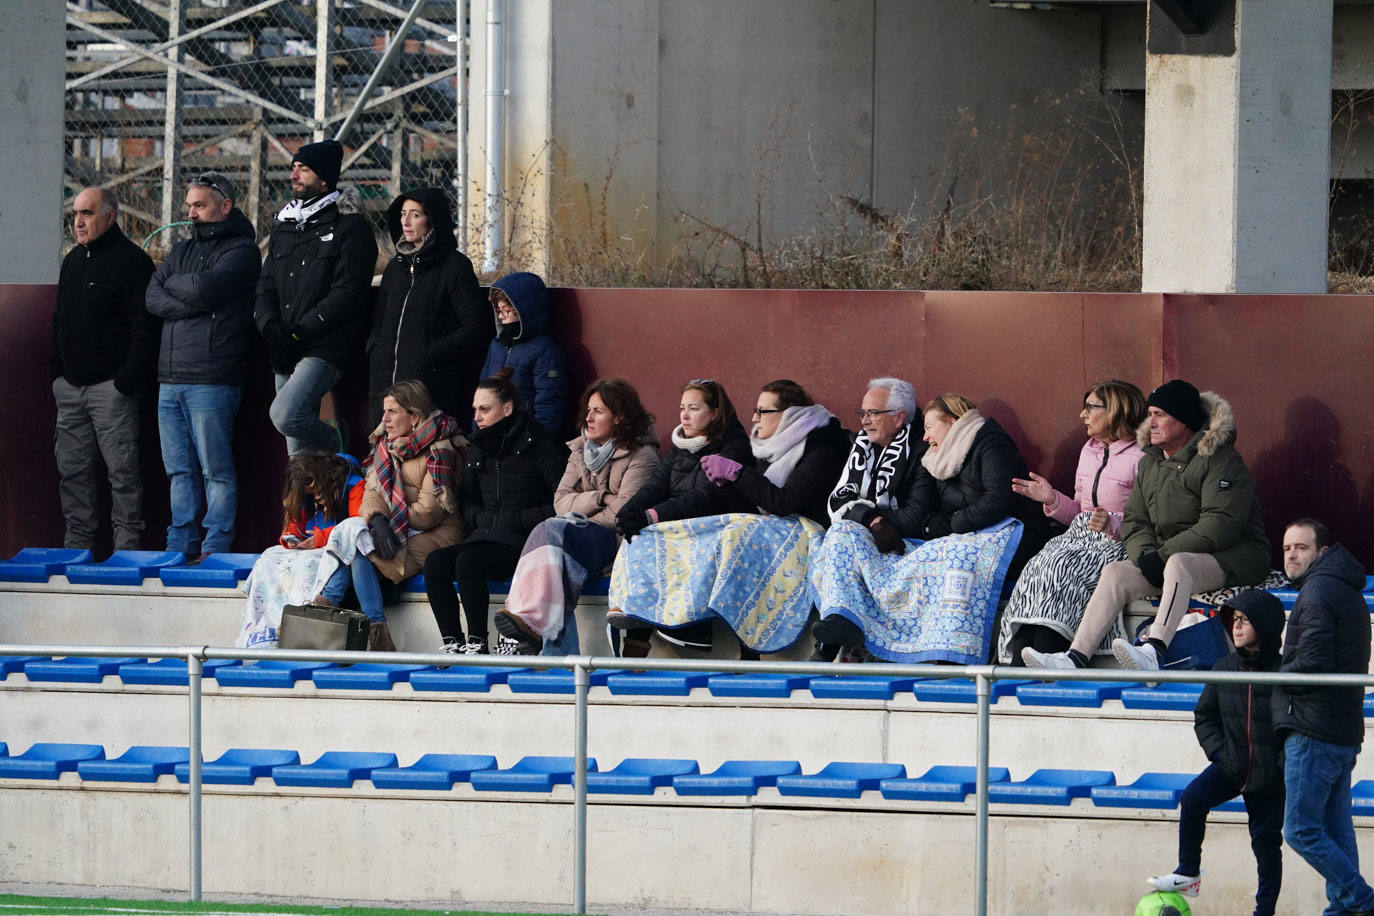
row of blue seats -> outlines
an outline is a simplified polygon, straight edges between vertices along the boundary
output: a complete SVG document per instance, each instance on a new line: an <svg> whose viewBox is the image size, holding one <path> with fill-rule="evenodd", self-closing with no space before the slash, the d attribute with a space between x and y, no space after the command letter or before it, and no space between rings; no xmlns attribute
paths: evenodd
<svg viewBox="0 0 1374 916"><path fill-rule="evenodd" d="M92 562L90 550L67 548L24 548L8 560L0 561L0 582L46 583L52 576L63 575L73 584L141 586L145 579L156 578L167 586L234 588L248 576L259 555L251 553L217 553L194 565L187 565L185 553L173 551L123 550L100 562ZM606 596L609 590L609 578L603 577L588 585L583 594L591 596ZM407 580L402 587L405 592L425 593L423 573ZM493 594L505 594L509 588L509 580L489 582Z"/></svg>
<svg viewBox="0 0 1374 916"><path fill-rule="evenodd" d="M505 684L514 693L573 694L572 672L564 669L449 667L370 663L342 666L328 663L270 660L245 665L235 660L207 660L203 671L224 686L289 688L305 679L322 689L389 690L395 683L408 682L415 691L488 692L494 685ZM976 686L970 679L921 679L912 677L808 675L763 673L729 674L702 672L598 670L590 673L591 686L604 686L614 695L688 696L694 688L706 688L713 696L739 698L789 698L794 691L807 691L817 699L890 700L899 694L913 695L921 701L976 703ZM1119 700L1126 708L1192 711L1202 685L1170 684L1148 687L1136 682L1045 682L1019 679L994 682L992 700L1013 695L1022 705L1100 707L1106 700ZM188 682L186 661L174 659L0 656L0 681L19 671L31 682L99 683L107 676L116 676L127 685L185 686ZM1374 715L1374 694L1368 710Z"/></svg>
<svg viewBox="0 0 1374 916"><path fill-rule="evenodd" d="M670 787L679 796L753 796L766 786L785 796L857 799L866 791L878 791L884 799L961 803L976 790L974 767L936 765L918 777L907 777L904 764L832 762L813 774L803 774L797 761L729 760L709 773L702 773L695 759L627 758L611 770L600 771L595 758L589 758L587 784L589 793L652 795L658 787ZM231 749L201 767L205 784L252 785L258 778L270 778L277 786L347 788L364 779L381 789L449 790L457 783L468 783L477 791L546 792L573 781L574 760L570 757L526 756L508 768L500 768L494 756L474 754L426 754L409 766L399 766L395 753L328 751L310 764L302 764L297 751L274 749ZM1068 805L1076 798L1089 798L1099 807L1173 809L1193 774L1145 773L1130 785L1117 785L1113 772L1099 770L1039 769L1023 780L1013 781L1006 767L989 768L989 801L1009 804ZM182 783L189 782L188 749L181 746L134 746L115 759L107 759L101 745L38 743L14 758L0 741L0 778L58 779L62 773L75 771L82 780L150 783L169 773ZM1357 814L1374 814L1374 780L1362 780L1352 788L1352 800ZM1225 811L1245 810L1239 797L1217 807Z"/></svg>

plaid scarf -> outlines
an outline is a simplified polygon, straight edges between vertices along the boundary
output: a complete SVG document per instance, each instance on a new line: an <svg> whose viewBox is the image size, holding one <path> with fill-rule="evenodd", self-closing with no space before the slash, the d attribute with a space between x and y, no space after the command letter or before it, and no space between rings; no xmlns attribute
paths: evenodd
<svg viewBox="0 0 1374 916"><path fill-rule="evenodd" d="M375 433L375 447L366 464L376 470L378 490L388 508L390 526L401 542L406 541L408 526L408 506L405 498L400 466L406 461L428 451L426 468L435 486L441 506L451 507L456 481L456 455L450 439L458 432L457 420L440 411L435 412L415 426L410 436L388 441L381 432Z"/></svg>

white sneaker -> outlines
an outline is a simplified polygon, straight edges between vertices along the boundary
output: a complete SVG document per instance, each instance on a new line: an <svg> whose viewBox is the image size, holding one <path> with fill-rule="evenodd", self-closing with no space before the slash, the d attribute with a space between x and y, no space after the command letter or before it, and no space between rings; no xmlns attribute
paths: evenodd
<svg viewBox="0 0 1374 916"><path fill-rule="evenodd" d="M1021 651L1022 659L1026 667L1038 667L1058 669L1073 669L1077 667L1067 653L1042 653L1030 647L1024 647Z"/></svg>
<svg viewBox="0 0 1374 916"><path fill-rule="evenodd" d="M1147 644L1139 646L1132 645L1122 638L1113 639L1112 648L1113 652L1120 665L1126 669L1149 671L1156 671L1160 669L1159 659L1154 646Z"/></svg>
<svg viewBox="0 0 1374 916"><path fill-rule="evenodd" d="M1199 893L1201 880L1201 873L1197 876L1187 876L1174 873L1147 878L1147 882L1158 890L1165 892L1176 892L1188 897L1197 897Z"/></svg>
<svg viewBox="0 0 1374 916"><path fill-rule="evenodd" d="M476 655L487 654L487 644L484 638L469 635L464 643L456 649L457 654L468 655Z"/></svg>
<svg viewBox="0 0 1374 916"><path fill-rule="evenodd" d="M462 654L463 644L456 639L451 637L444 637L441 651L445 654L455 655Z"/></svg>
<svg viewBox="0 0 1374 916"><path fill-rule="evenodd" d="M518 640L512 639L503 635L499 635L492 650L492 654L500 656L511 656L522 654L520 651L521 645Z"/></svg>

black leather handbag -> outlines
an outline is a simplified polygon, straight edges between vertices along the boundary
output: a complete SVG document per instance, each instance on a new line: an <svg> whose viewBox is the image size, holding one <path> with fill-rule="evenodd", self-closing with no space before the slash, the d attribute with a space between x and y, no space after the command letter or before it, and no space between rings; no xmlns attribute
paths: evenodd
<svg viewBox="0 0 1374 916"><path fill-rule="evenodd" d="M324 605L286 605L283 610L278 636L278 647L284 649L305 649L363 651L367 650L370 621L365 615L357 611Z"/></svg>

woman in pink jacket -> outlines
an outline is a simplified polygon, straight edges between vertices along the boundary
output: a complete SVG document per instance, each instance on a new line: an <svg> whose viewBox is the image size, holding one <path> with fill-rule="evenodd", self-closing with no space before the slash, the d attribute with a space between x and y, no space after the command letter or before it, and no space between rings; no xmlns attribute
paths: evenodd
<svg viewBox="0 0 1374 916"><path fill-rule="evenodd" d="M1108 562L1127 558L1119 536L1124 506L1136 479L1136 468L1143 453L1135 438L1135 429L1145 417L1145 400L1137 386L1113 379L1095 383L1085 395L1080 415L1089 437L1080 453L1073 498L1054 489L1045 478L1031 472L1028 479L1013 479L1013 491L1043 504L1045 514L1068 526L1068 531L1052 540L1025 565L1004 611L998 641L998 657L1003 664L1023 665L1023 650L1033 653L1062 652L1068 648L1103 568ZM1125 634L1120 617L1096 652L1109 654L1112 639Z"/></svg>

